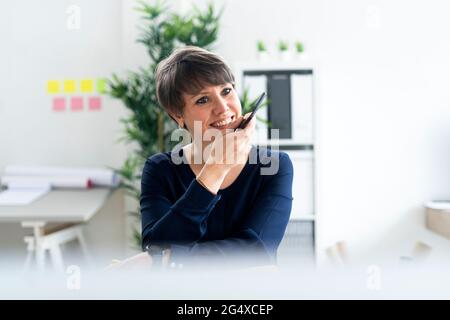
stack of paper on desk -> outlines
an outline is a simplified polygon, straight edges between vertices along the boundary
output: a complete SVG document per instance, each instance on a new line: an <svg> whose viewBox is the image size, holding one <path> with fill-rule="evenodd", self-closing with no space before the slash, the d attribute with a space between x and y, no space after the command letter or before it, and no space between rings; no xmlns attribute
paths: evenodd
<svg viewBox="0 0 450 320"><path fill-rule="evenodd" d="M22 176L6 175L1 177L1 185L6 186L10 189L27 188L34 187L37 185L48 185L54 188L79 188L86 189L92 187L92 181L87 177L65 176Z"/></svg>
<svg viewBox="0 0 450 320"><path fill-rule="evenodd" d="M93 186L116 187L119 182L119 177L113 170L102 168L65 167L43 166L34 166L10 165L5 168L4 173L5 176L15 176L38 177L64 177L65 180L69 181L69 178L78 178L89 179Z"/></svg>
<svg viewBox="0 0 450 320"><path fill-rule="evenodd" d="M112 170L101 168L84 168L62 167L36 166L26 166L12 165L5 168L4 173L0 178L0 186L5 186L9 189L0 193L0 205L24 205L30 203L49 192L53 188L71 188L86 189L94 186L111 187L116 187L119 183L119 179L116 173Z"/></svg>
<svg viewBox="0 0 450 320"><path fill-rule="evenodd" d="M0 205L12 205L10 206L19 205L26 205L31 203L44 195L49 192L51 188L48 184L47 186L38 187L22 188L12 188L2 192L0 192Z"/></svg>

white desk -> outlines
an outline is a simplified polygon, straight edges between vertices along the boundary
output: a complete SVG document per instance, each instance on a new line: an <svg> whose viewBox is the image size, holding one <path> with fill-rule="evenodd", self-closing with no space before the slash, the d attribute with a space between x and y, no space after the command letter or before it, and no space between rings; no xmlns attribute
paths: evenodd
<svg viewBox="0 0 450 320"><path fill-rule="evenodd" d="M112 190L107 188L95 188L83 190L67 190L59 189L53 190L41 198L28 205L20 206L0 206L0 222L45 222L49 223L54 222L86 222L103 206L107 198L111 194Z"/></svg>
<svg viewBox="0 0 450 320"><path fill-rule="evenodd" d="M32 256L35 255L36 261L39 269L44 269L45 265L45 250L49 249L55 269L62 270L64 266L61 253L59 248L59 244L72 239L78 239L82 248L85 253L87 252L79 223L86 222L93 217L95 213L101 209L114 189L107 188L95 188L83 190L74 190L56 189L28 205L20 206L0 206L0 222L19 222L25 228L33 228L33 236L24 239L28 246L29 255L25 264L28 265ZM50 223L75 223L75 225L52 233L46 233L45 226Z"/></svg>

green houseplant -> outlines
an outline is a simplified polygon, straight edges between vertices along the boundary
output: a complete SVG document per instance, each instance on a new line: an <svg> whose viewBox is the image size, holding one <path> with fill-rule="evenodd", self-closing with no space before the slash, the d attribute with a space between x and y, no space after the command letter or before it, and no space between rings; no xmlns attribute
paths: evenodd
<svg viewBox="0 0 450 320"><path fill-rule="evenodd" d="M194 6L192 12L185 15L181 15L170 12L166 2L158 1L151 4L139 0L139 5L137 9L142 15L144 22L141 28L141 34L137 41L145 46L150 59L149 65L136 71L130 71L125 77L121 77L114 73L108 81L108 94L113 97L119 99L129 111L129 116L120 120L124 128L124 134L118 142L132 143L137 146L136 150L129 155L120 169L116 169L122 180L120 187L124 188L127 194L139 203L141 172L146 159L153 154L170 150L178 141L170 141L171 132L176 128L175 122L169 118L159 105L156 95L155 72L157 65L177 47L187 45L193 45L207 49L211 49L212 44L217 40L219 28L219 20L223 10L217 13L213 5L209 4L204 11ZM136 246L140 248L141 240L140 232L136 226L133 232L133 236ZM140 218L140 209L138 205L136 209L128 213Z"/></svg>
<svg viewBox="0 0 450 320"><path fill-rule="evenodd" d="M278 47L281 61L282 60L288 60L290 57L289 50L289 46L287 42L285 41L279 41L278 43Z"/></svg>
<svg viewBox="0 0 450 320"><path fill-rule="evenodd" d="M267 50L265 45L263 41L262 40L258 40L260 41L257 41L257 48L258 52L266 52Z"/></svg>
<svg viewBox="0 0 450 320"><path fill-rule="evenodd" d="M300 54L304 52L304 46L302 42L298 41L296 41L295 44L295 46L297 54Z"/></svg>
<svg viewBox="0 0 450 320"><path fill-rule="evenodd" d="M295 42L295 46L296 58L302 60L303 60L307 58L307 55L305 51L305 47L303 43L299 41L297 41Z"/></svg>
<svg viewBox="0 0 450 320"><path fill-rule="evenodd" d="M269 60L268 59L268 54L267 49L265 44L262 40L258 40L257 43L257 56L258 60L265 61Z"/></svg>
<svg viewBox="0 0 450 320"><path fill-rule="evenodd" d="M287 42L285 41L279 41L278 46L279 51L282 52L288 51L289 47Z"/></svg>

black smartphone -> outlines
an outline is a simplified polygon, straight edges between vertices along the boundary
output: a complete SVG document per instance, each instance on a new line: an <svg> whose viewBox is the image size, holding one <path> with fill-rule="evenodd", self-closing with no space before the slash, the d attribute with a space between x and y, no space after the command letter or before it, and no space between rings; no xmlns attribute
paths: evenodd
<svg viewBox="0 0 450 320"><path fill-rule="evenodd" d="M239 125L234 131L235 131L238 129L245 129L245 128L254 116L261 105L262 100L263 101L266 94L264 91L257 100L249 117L245 119L243 119L241 123Z"/></svg>

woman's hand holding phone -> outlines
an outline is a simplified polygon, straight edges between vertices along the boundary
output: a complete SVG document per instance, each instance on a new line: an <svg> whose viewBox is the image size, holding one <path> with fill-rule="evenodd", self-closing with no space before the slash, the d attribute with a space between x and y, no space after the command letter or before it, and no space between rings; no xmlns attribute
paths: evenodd
<svg viewBox="0 0 450 320"><path fill-rule="evenodd" d="M210 191L216 195L225 178L232 168L239 165L244 165L247 161L249 153L251 149L251 143L255 128L255 118L253 117L244 129L228 132L219 139L217 139L208 146L209 150L205 153L210 155L205 160L205 164L197 177L197 181L200 183ZM241 116L236 122L236 129L243 120L248 118L251 113L247 113L244 117Z"/></svg>

